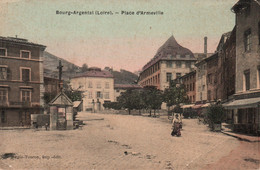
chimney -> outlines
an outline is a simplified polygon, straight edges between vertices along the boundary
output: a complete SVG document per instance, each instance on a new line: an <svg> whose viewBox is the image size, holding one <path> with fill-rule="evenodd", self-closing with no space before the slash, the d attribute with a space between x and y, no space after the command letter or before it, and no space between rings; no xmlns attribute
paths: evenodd
<svg viewBox="0 0 260 170"><path fill-rule="evenodd" d="M207 37L204 37L204 54L208 55L207 54Z"/></svg>

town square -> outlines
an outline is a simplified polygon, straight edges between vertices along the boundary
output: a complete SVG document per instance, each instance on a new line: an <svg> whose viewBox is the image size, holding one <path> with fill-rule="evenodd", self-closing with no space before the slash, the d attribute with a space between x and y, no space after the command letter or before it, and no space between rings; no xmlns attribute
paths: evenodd
<svg viewBox="0 0 260 170"><path fill-rule="evenodd" d="M0 29L0 169L200 169L204 170L213 169L260 169L260 12L260 0L232 0L228 1L190 0L163 1L159 4L156 0L146 1L109 1L99 0L94 2L80 0L76 2L67 0L63 3L49 0L44 1L4 0L0 2L0 19L4 25Z"/></svg>

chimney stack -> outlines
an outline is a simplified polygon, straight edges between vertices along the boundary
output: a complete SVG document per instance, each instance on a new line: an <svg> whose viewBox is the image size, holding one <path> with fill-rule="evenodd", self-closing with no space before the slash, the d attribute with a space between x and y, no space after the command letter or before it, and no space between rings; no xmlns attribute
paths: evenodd
<svg viewBox="0 0 260 170"><path fill-rule="evenodd" d="M204 54L208 55L207 54L207 37L204 37Z"/></svg>

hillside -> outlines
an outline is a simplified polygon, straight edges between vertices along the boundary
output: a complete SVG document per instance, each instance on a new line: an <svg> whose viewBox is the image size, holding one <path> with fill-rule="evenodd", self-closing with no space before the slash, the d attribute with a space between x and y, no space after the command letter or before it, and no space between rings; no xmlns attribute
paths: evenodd
<svg viewBox="0 0 260 170"><path fill-rule="evenodd" d="M81 67L78 66L68 61L54 55L46 51L45 51L43 55L44 57L44 63L43 61L44 67L44 75L45 77L49 77L58 78L58 71L57 67L59 64L59 60L61 60L63 67L63 72L62 79L67 80L68 80L76 75L76 73L81 72ZM138 76L135 74L131 72L121 69L120 71L116 71L110 70L113 75L115 80L115 84L132 84L137 81Z"/></svg>
<svg viewBox="0 0 260 170"><path fill-rule="evenodd" d="M136 82L138 78L139 77L135 74L131 72L121 69L119 73L119 71L111 71L113 75L115 80L115 84L132 84Z"/></svg>
<svg viewBox="0 0 260 170"><path fill-rule="evenodd" d="M80 71L80 67L72 63L68 62L68 61L58 57L46 51L45 51L43 55L44 59L43 66L44 64L44 76L49 77L58 78L58 71L57 67L59 64L59 60L61 60L63 67L63 73L62 78L66 80L67 80L71 77L73 77L76 73L76 72Z"/></svg>

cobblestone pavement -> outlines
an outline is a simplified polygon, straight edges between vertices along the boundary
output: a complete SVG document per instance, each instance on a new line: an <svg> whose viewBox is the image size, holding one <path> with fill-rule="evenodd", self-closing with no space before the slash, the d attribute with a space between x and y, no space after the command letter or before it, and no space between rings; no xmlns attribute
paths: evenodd
<svg viewBox="0 0 260 170"><path fill-rule="evenodd" d="M184 119L183 124L182 137L173 137L170 135L171 131L171 124L164 121L160 118L152 118L148 117L125 115L97 114L81 112L78 117L86 123L82 129L67 131L36 131L31 129L27 130L4 130L0 131L1 140L0 143L0 154L3 155L7 153L14 153L13 157L0 160L0 168L5 169L97 169L178 169L201 169L209 167L214 168L217 162L228 155L239 146L240 141L232 137L219 133L210 132L205 125L199 125L195 119Z"/></svg>

